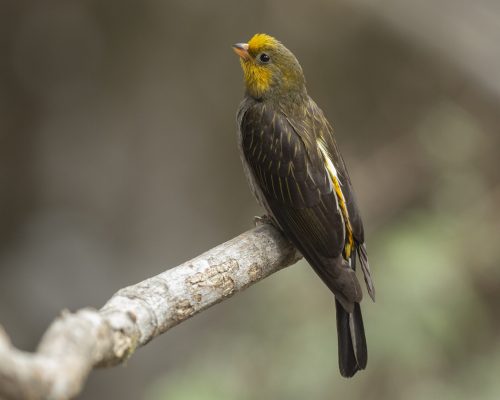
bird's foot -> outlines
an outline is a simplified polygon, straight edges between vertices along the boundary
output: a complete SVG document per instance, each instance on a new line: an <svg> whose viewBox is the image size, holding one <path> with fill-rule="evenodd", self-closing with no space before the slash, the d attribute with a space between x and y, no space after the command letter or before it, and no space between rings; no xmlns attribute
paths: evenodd
<svg viewBox="0 0 500 400"><path fill-rule="evenodd" d="M255 216L254 219L254 223L255 227L262 226L262 225L269 224L274 225L272 218L272 217L266 214L267 215L259 216Z"/></svg>

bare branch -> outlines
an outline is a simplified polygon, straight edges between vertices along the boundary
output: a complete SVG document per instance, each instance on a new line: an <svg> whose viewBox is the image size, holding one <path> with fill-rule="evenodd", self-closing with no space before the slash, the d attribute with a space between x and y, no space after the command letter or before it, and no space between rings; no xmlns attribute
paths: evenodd
<svg viewBox="0 0 500 400"><path fill-rule="evenodd" d="M0 328L0 399L70 399L80 392L90 371L95 367L116 365L129 357L137 347L145 344L154 338L197 313L225 299L279 270L296 262L300 257L291 244L271 225L264 225L246 232L235 238L208 251L192 260L139 283L119 290L104 306L101 310L83 309L73 313L66 311L55 320L44 335L36 353L22 352L13 347L4 331Z"/></svg>

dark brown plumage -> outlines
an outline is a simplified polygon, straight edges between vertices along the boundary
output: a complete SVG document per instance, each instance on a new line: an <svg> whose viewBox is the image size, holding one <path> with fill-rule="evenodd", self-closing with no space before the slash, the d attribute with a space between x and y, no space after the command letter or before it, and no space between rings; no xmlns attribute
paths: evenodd
<svg viewBox="0 0 500 400"><path fill-rule="evenodd" d="M238 112L238 121L240 136L239 144L246 173L255 196L266 209L274 222L295 245L335 296L336 301L340 372L343 376L352 377L355 372L366 367L367 359L366 341L359 303L362 299L362 291L355 273L357 253L370 296L374 299L374 289L370 274L364 241L364 230L347 169L334 139L333 130L321 111L307 93L301 68L293 54L275 39L265 35L256 35L249 43L236 45L238 53L241 57L248 90Z"/></svg>

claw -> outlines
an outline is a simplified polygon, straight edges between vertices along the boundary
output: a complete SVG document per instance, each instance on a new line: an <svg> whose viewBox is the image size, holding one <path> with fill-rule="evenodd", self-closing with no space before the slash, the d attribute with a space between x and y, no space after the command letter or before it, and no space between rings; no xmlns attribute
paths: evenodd
<svg viewBox="0 0 500 400"><path fill-rule="evenodd" d="M261 226L267 224L273 224L273 222L272 217L266 214L267 215L259 216L255 216L254 219L254 224L256 227Z"/></svg>

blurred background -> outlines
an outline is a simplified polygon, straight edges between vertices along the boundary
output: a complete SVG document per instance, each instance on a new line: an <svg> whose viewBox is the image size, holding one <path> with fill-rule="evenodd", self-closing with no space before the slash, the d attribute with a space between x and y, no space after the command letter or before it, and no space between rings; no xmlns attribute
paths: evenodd
<svg viewBox="0 0 500 400"><path fill-rule="evenodd" d="M377 290L377 303L363 302L369 349L368 369L349 381L339 377L333 298L305 262L298 263L181 325L139 350L124 366L93 372L80 399L209 400L244 399L498 399L500 395L500 243L500 51L500 3L494 0L388 1L351 0L208 2L199 0L7 1L0 2L0 321L18 347L32 351L50 322L63 308L100 307L119 288L142 280L189 259L253 226L253 216L262 214L248 190L237 153L235 113L244 90L239 63L230 46L262 31L277 36L297 55L306 73L309 91L333 123L357 193L366 226L368 248Z"/></svg>

